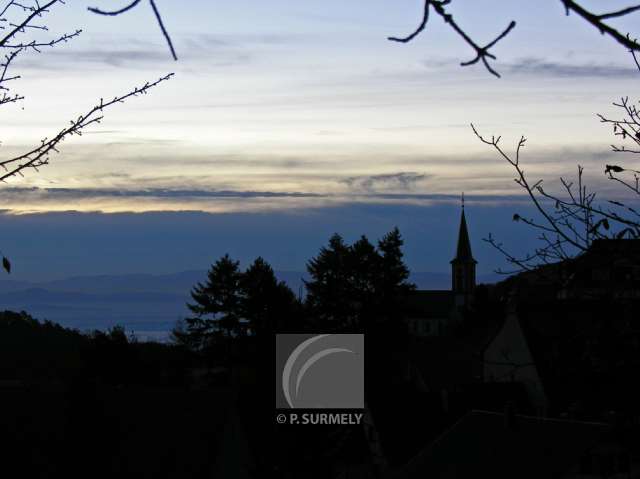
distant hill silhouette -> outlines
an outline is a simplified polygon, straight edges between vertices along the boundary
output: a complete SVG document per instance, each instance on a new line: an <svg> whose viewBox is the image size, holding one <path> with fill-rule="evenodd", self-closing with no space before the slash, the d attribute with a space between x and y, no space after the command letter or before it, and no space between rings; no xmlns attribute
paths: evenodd
<svg viewBox="0 0 640 479"><path fill-rule="evenodd" d="M188 314L185 304L190 298L189 293L194 284L205 279L206 270L193 270L176 273L159 275L141 274L78 276L54 281L34 282L7 280L0 281L0 309L29 312L34 317L42 320L47 319L78 330L105 329L120 323L129 331L133 331L142 339L150 338L156 339L165 337L177 320ZM419 289L449 289L451 280L448 273L419 272L411 274L411 279ZM306 273L295 271L276 271L277 278L286 282L296 294L300 292ZM479 275L478 282L494 282L502 278L497 275Z"/></svg>

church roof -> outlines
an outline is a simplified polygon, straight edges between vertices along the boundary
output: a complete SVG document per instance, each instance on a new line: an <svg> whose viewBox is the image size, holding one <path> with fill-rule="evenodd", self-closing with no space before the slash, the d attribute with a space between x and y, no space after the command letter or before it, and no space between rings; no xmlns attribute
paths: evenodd
<svg viewBox="0 0 640 479"><path fill-rule="evenodd" d="M416 290L410 292L405 302L405 306L407 309L407 314L410 318L439 319L448 318L454 306L454 302L455 296L453 292L449 290Z"/></svg>
<svg viewBox="0 0 640 479"><path fill-rule="evenodd" d="M476 262L472 254L471 246L469 236L464 209L463 208L462 212L460 224L456 255L452 262Z"/></svg>
<svg viewBox="0 0 640 479"><path fill-rule="evenodd" d="M635 371L637 360L627 352L627 344L633 344L640 339L640 331L631 319L639 303L635 301L628 303L615 298L585 301L579 298L545 300L536 295L530 298L517 298L517 319L524 335L543 386L545 393L553 409L562 410L579 401L582 407L591 408L603 403L612 409L634 408L640 397L640 391L635 382L630 380L629 371ZM612 349L608 349L612 343L616 346Z"/></svg>

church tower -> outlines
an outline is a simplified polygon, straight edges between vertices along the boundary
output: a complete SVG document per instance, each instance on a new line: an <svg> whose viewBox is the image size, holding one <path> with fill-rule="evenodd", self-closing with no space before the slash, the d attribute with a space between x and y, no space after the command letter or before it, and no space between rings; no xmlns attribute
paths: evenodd
<svg viewBox="0 0 640 479"><path fill-rule="evenodd" d="M462 197L462 211L456 253L456 257L451 261L452 269L452 290L455 295L457 305L466 305L475 287L476 281L476 267L477 261L473 258L465 216L464 203L464 194Z"/></svg>

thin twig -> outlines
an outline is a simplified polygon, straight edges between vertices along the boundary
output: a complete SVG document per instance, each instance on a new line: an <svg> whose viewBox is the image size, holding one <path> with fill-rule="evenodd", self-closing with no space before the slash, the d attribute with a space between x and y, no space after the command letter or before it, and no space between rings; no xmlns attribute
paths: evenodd
<svg viewBox="0 0 640 479"><path fill-rule="evenodd" d="M170 36L165 26L161 15L154 0L149 0L149 3L152 9L157 22L166 41L174 60L178 60L178 58ZM108 16L118 16L131 10L138 5L139 5L141 0L135 0L121 9L110 11L104 10L94 7L88 7L88 10L96 14Z"/></svg>
<svg viewBox="0 0 640 479"><path fill-rule="evenodd" d="M476 42L460 27L451 14L447 12L445 7L450 3L450 0L425 0L422 20L418 27L412 33L405 37L388 37L388 40L403 43L408 43L421 33L425 28L429 19L429 10L432 6L434 11L475 51L476 55L473 59L461 63L460 66L467 66L472 65L481 61L487 70L496 77L500 78L500 75L490 64L488 59L495 60L496 56L489 51L494 47L498 42L507 36L516 25L516 21L511 21L507 27L493 40L482 47Z"/></svg>

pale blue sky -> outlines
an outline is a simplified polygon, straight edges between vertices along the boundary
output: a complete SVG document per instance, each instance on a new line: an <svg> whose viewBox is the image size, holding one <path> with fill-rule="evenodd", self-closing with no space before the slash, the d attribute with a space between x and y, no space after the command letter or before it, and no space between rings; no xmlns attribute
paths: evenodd
<svg viewBox="0 0 640 479"><path fill-rule="evenodd" d="M591 182L602 184L602 165L609 160L610 131L600 125L593 114L612 111L610 103L623 95L633 95L639 78L631 59L623 49L574 17L565 17L560 2L455 0L450 11L478 42L489 41L513 19L519 22L514 32L497 46L495 67L504 77L497 80L480 66L461 68L459 62L473 57L471 50L434 15L425 33L406 46L386 41L386 36L408 34L418 23L423 3L417 0L330 1L314 2L237 0L222 2L157 0L181 59L174 63L146 2L120 18L96 17L85 10L87 6L111 7L115 2L70 1L50 13L52 32L84 28L82 36L53 50L25 55L14 67L23 77L14 87L27 97L20 105L3 107L2 153L7 156L52 133L99 98L112 96L174 70L176 77L153 92L107 111L105 122L82 137L69 140L49 167L11 181L0 192L4 207L10 214L70 210L105 213L194 210L217 214L304 214L319 209L353 211L354 205L387 205L385 224L393 226L398 208L428 208L435 203L454 202L463 189L480 208L513 202L514 186L510 169L474 137L467 124L474 122L484 134L502 134L506 145L513 145L522 133L529 138L525 158L528 173L550 179L573 171L577 162L586 166ZM617 24L625 31L637 22L637 17ZM625 6L625 2L609 1L608 7Z"/></svg>

